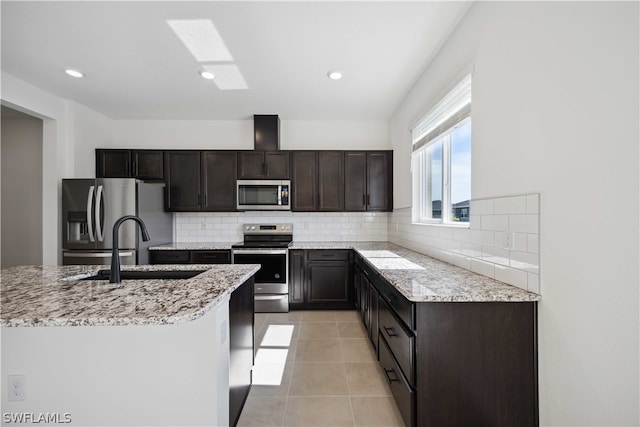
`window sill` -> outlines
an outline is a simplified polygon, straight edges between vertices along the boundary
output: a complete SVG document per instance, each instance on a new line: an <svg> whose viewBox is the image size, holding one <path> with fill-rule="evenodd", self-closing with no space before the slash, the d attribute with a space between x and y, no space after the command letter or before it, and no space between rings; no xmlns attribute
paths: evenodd
<svg viewBox="0 0 640 427"><path fill-rule="evenodd" d="M421 226L448 227L462 229L466 229L470 228L470 223L468 222L458 224L454 223L431 222L412 222L412 225Z"/></svg>

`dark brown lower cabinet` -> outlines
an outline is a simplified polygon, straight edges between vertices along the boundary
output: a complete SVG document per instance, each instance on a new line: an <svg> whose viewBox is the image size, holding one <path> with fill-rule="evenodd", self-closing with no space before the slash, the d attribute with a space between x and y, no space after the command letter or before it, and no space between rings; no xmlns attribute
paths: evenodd
<svg viewBox="0 0 640 427"><path fill-rule="evenodd" d="M402 295L360 257L356 255L354 284L361 316L370 336L377 336L379 362L406 425L413 427L537 426L539 422L537 367L537 302L411 302Z"/></svg>
<svg viewBox="0 0 640 427"><path fill-rule="evenodd" d="M252 371L254 360L254 279L253 277L231 293L229 304L229 343L230 347L229 382L229 407L230 425L236 426L252 384Z"/></svg>
<svg viewBox="0 0 640 427"><path fill-rule="evenodd" d="M352 266L352 259L351 250L290 250L289 255L289 266L290 270L289 279L289 297L290 309L349 309L354 307L354 301L351 272Z"/></svg>
<svg viewBox="0 0 640 427"><path fill-rule="evenodd" d="M536 328L537 320L537 302L480 302L476 303L419 303L416 308L417 332L416 351L417 367L417 426L538 426L537 345Z"/></svg>
<svg viewBox="0 0 640 427"><path fill-rule="evenodd" d="M231 250L221 249L219 250L153 250L149 251L149 263L152 264L231 264Z"/></svg>

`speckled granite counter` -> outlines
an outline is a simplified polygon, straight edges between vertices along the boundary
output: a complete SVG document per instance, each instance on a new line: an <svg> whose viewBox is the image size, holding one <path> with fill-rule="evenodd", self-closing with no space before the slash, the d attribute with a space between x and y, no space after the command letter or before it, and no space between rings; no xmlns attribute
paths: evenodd
<svg viewBox="0 0 640 427"><path fill-rule="evenodd" d="M290 249L352 249L359 253L380 275L395 287L408 299L415 302L515 302L538 301L540 296L531 292L506 284L388 242L364 242L330 241L302 242L294 240ZM150 250L172 249L176 250L213 249L230 249L232 243L178 243L153 247Z"/></svg>
<svg viewBox="0 0 640 427"><path fill-rule="evenodd" d="M384 242L295 242L290 249L354 249L386 280L411 301L420 302L522 302L541 300L539 295L512 286L393 244Z"/></svg>
<svg viewBox="0 0 640 427"><path fill-rule="evenodd" d="M199 242L185 242L183 243L173 243L149 247L149 250L227 250L231 249L232 244L237 242L205 242L207 243Z"/></svg>
<svg viewBox="0 0 640 427"><path fill-rule="evenodd" d="M193 265L167 265L123 266L122 270L207 270L193 278L177 280L123 280L120 285L113 285L105 281L80 281L106 266L23 266L0 270L1 287L0 326L80 326L163 324L173 324L197 319L210 310L219 300L233 291L258 271L259 265Z"/></svg>

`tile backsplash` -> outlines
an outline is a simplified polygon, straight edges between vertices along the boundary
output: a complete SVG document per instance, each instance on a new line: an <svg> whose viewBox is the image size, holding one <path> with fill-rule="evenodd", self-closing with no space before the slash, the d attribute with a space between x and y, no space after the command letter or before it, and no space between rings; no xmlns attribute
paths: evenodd
<svg viewBox="0 0 640 427"><path fill-rule="evenodd" d="M387 235L388 213L371 212L337 213L265 212L252 211L236 213L176 213L174 217L175 225L175 231L174 242L234 242L242 240L241 223L293 223L294 241L387 241Z"/></svg>
<svg viewBox="0 0 640 427"><path fill-rule="evenodd" d="M388 241L523 289L540 294L539 218L540 194L529 194L516 196L472 200L470 206L470 219L469 226L454 226L411 224L411 208L396 209L389 217L388 234Z"/></svg>
<svg viewBox="0 0 640 427"><path fill-rule="evenodd" d="M470 206L470 222L468 226L454 226L411 224L411 208L396 209L391 213L368 212L360 213L243 212L239 213L175 213L174 241L181 243L188 242L234 242L242 240L241 223L294 223L294 241L388 241L514 286L540 294L539 213L540 198L539 193L515 196L472 200Z"/></svg>

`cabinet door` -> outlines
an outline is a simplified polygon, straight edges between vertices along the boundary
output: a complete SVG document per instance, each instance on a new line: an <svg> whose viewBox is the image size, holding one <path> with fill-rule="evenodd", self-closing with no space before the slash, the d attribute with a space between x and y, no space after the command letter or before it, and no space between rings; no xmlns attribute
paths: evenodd
<svg viewBox="0 0 640 427"><path fill-rule="evenodd" d="M391 188L392 164L390 152L369 152L367 155L367 164L366 168L367 174L367 194L366 198L367 206L367 210L372 211L388 211L391 207Z"/></svg>
<svg viewBox="0 0 640 427"><path fill-rule="evenodd" d="M200 173L200 152L196 151L167 151L165 154L165 174L166 180L165 207L167 211L200 211L201 182Z"/></svg>
<svg viewBox="0 0 640 427"><path fill-rule="evenodd" d="M129 150L96 149L96 178L126 178L131 177L131 158Z"/></svg>
<svg viewBox="0 0 640 427"><path fill-rule="evenodd" d="M279 151L275 152L264 152L265 160L266 177L269 179L290 179L290 173L289 162L290 164L289 152L285 151Z"/></svg>
<svg viewBox="0 0 640 427"><path fill-rule="evenodd" d="M264 162L264 152L260 151L243 151L238 153L238 179L258 179L265 178L266 174L266 166Z"/></svg>
<svg viewBox="0 0 640 427"><path fill-rule="evenodd" d="M366 152L346 152L344 161L345 167L345 211L366 211L366 186L367 168L366 170L367 157Z"/></svg>
<svg viewBox="0 0 640 427"><path fill-rule="evenodd" d="M349 278L350 271L349 262L339 261L309 261L308 266L307 297L306 299L308 303L348 303L350 299L349 287L350 283Z"/></svg>
<svg viewBox="0 0 640 427"><path fill-rule="evenodd" d="M305 265L304 252L303 250L289 250L289 300L290 304L303 304L304 302Z"/></svg>
<svg viewBox="0 0 640 427"><path fill-rule="evenodd" d="M131 152L132 162L132 176L139 179L146 180L155 180L162 181L164 178L164 155L163 151L157 150L136 150Z"/></svg>
<svg viewBox="0 0 640 427"><path fill-rule="evenodd" d="M317 181L316 160L317 156L316 152L310 151L297 151L292 153L292 180L291 184L292 188L292 211L315 211L317 208Z"/></svg>
<svg viewBox="0 0 640 427"><path fill-rule="evenodd" d="M344 193L345 183L343 153L338 151L320 151L318 154L318 201L317 206L319 211L343 211L345 207Z"/></svg>
<svg viewBox="0 0 640 427"><path fill-rule="evenodd" d="M203 191L202 210L207 211L236 211L236 188L237 156L235 151L206 151L202 153L202 179Z"/></svg>

